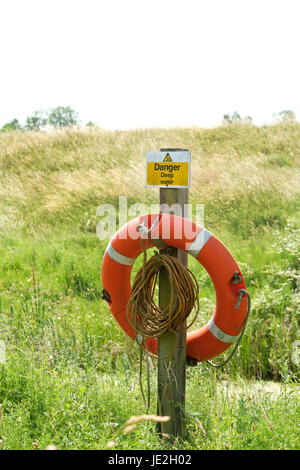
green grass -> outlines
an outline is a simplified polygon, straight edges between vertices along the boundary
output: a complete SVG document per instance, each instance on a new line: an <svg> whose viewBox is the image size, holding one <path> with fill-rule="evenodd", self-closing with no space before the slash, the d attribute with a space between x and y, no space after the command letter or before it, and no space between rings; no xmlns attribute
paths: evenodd
<svg viewBox="0 0 300 470"><path fill-rule="evenodd" d="M62 449L105 449L108 442L113 441L116 449L161 449L162 443L155 431L155 424L142 422L129 434L122 433L122 426L130 416L144 413L138 385L138 374L126 359L119 361L117 368L106 366L106 372L97 372L93 366L82 368L74 361L69 360L66 365L63 357L58 363L50 357L43 361L37 361L33 353L27 355L20 361L12 354L6 367L0 367L0 396L3 402L3 417L1 423L1 449L29 449L37 446L42 449L51 443ZM187 380L186 436L171 443L164 448L183 449L298 449L299 393L291 386L283 385L280 390L270 388L258 390L252 383L239 379L233 385L230 377L219 383L216 377L206 366L188 370ZM152 404L150 412L155 413L155 382L152 376L151 385L151 394Z"/></svg>
<svg viewBox="0 0 300 470"><path fill-rule="evenodd" d="M41 133L8 133L0 136L0 340L6 344L6 362L0 365L0 403L3 409L0 424L0 449L19 449L44 448L51 443L62 449L103 449L112 439L117 449L161 449L163 445L155 431L155 423L142 422L129 434L122 433L122 426L131 416L145 413L139 386L139 349L121 331L101 297L101 260L108 241L100 241L95 234L97 222L96 209L103 202L118 204L118 195L128 195L128 205L135 202L157 203L158 191L143 188L145 151L169 146L190 148L192 152L192 182L189 201L205 205L205 226L223 241L240 265L252 299L251 317L237 354L223 370L212 371L206 363L188 369L186 405L187 435L170 446L181 449L299 449L297 428L299 413L297 385L299 381L299 366L292 362L293 342L299 339L299 238L300 124L286 126L231 126L208 130L198 129L153 129L123 132L109 132L98 129L82 129ZM215 300L212 283L205 270L192 258L188 264L199 280L201 313L196 325L201 326L212 316ZM156 361L151 372L151 413L156 413ZM271 388L256 389L267 381ZM139 258L133 272L142 264Z"/></svg>

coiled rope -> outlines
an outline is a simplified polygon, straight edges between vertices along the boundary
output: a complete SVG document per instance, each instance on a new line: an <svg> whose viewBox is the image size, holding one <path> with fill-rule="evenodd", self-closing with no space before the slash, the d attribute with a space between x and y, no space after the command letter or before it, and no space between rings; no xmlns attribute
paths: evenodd
<svg viewBox="0 0 300 470"><path fill-rule="evenodd" d="M143 250L143 264L137 274L133 283L131 294L127 307L127 317L128 321L135 330L136 334L140 334L144 338L158 338L165 333L170 332L176 333L181 327L190 314L196 303L196 311L193 320L184 329L188 329L195 321L199 312L199 287L196 278L192 272L175 257L157 252L147 262L146 246L144 246L141 237L141 242ZM170 300L168 305L164 308L156 304L154 299L155 295L155 289L159 273L164 268L167 272L170 284Z"/></svg>

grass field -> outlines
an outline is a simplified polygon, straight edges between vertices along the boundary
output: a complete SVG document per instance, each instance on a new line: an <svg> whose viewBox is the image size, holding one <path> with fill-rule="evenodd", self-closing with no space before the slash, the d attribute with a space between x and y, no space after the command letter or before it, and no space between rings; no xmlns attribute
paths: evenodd
<svg viewBox="0 0 300 470"><path fill-rule="evenodd" d="M205 362L187 370L187 436L171 445L178 449L299 449L299 367L294 343L299 339L299 242L300 124L261 127L238 125L209 129L154 129L109 132L96 128L64 130L47 133L9 133L0 135L0 341L5 344L6 358L0 366L0 449L44 449L52 443L61 449L105 449L108 442L113 441L116 449L161 449L163 445L156 433L154 421L142 421L129 433L124 433L123 425L131 416L143 414L145 410L139 388L139 349L119 329L101 295L101 261L108 240L102 241L96 236L97 208L101 203L114 203L117 209L119 195L127 195L128 203L141 202L150 205L158 202L158 190L144 188L145 152L165 147L188 147L192 153L192 172L190 202L204 205L206 227L223 241L239 263L252 298L252 311L248 326L237 354L223 370L214 371ZM215 298L211 280L195 260L188 260L199 281L201 312L197 325L202 325L212 314ZM156 412L156 364L154 360L151 375L151 414Z"/></svg>

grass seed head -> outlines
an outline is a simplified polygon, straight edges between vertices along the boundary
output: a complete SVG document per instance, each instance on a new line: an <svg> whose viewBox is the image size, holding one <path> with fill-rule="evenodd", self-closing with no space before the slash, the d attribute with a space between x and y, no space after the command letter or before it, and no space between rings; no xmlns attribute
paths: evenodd
<svg viewBox="0 0 300 470"><path fill-rule="evenodd" d="M170 418L169 416L165 416L151 415L144 414L142 415L137 416L133 416L124 424L129 425L134 424L143 421L147 421L162 422L166 422L170 420Z"/></svg>
<svg viewBox="0 0 300 470"><path fill-rule="evenodd" d="M127 426L123 429L123 433L126 434L127 434L133 431L137 426L136 424L132 424Z"/></svg>
<svg viewBox="0 0 300 470"><path fill-rule="evenodd" d="M45 450L57 450L57 447L53 444L49 444L46 448Z"/></svg>
<svg viewBox="0 0 300 470"><path fill-rule="evenodd" d="M113 449L115 446L115 442L113 441L109 441L106 446L107 449Z"/></svg>

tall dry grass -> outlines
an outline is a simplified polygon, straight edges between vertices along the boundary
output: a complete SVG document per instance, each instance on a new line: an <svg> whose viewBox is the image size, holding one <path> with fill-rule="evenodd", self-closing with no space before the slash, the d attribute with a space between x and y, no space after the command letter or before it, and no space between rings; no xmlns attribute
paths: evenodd
<svg viewBox="0 0 300 470"><path fill-rule="evenodd" d="M68 218L74 210L81 212L83 207L93 211L89 215L95 215L95 209L101 202L116 202L119 195L127 195L131 200L142 202L157 202L157 191L144 188L145 152L169 146L189 148L192 153L192 163L190 201L209 205L217 201L219 206L224 200L227 204L251 194L266 194L270 197L292 200L299 193L300 171L300 124L286 126L255 127L242 125L222 127L211 130L192 128L150 129L126 131L107 131L96 128L86 128L59 130L49 132L8 133L0 135L0 211L3 223L12 220L14 225L31 226L39 221L42 226L48 216L52 221L64 217Z"/></svg>

